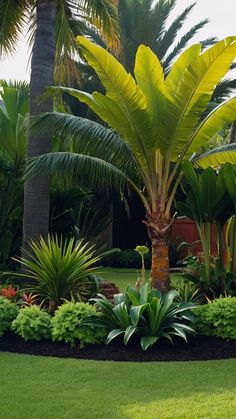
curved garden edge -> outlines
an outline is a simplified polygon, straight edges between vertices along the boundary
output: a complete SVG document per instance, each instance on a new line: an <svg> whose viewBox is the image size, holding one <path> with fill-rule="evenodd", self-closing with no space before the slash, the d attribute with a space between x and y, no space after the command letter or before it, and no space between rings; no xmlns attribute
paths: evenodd
<svg viewBox="0 0 236 419"><path fill-rule="evenodd" d="M7 332L4 336L0 338L0 352L12 352L24 354L69 358L93 360L146 362L175 361L187 361L214 360L236 358L236 340L224 340L220 338L213 337L199 336L190 338L187 344L183 341L178 341L173 345L163 342L159 342L156 346L144 353L138 345L135 339L126 347L119 343L107 346L103 345L91 345L81 349L78 345L72 347L68 344L59 342L45 341L30 341L26 342L11 332Z"/></svg>

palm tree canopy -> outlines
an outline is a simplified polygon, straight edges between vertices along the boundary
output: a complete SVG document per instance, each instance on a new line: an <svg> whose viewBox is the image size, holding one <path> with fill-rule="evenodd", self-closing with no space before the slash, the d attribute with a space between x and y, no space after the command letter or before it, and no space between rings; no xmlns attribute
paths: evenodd
<svg viewBox="0 0 236 419"><path fill-rule="evenodd" d="M208 19L205 19L199 22L184 33L180 40L176 42L178 33L183 27L196 3L194 2L184 9L179 16L175 17L168 25L166 20L170 20L172 12L173 12L178 0L160 0L156 1L150 0L119 0L119 16L120 32L122 51L122 55L121 60L127 70L133 73L135 57L139 45L142 44L149 46L158 57L166 71L169 69L170 65L187 45L197 32L206 26ZM215 42L217 38L211 38L203 42L204 48Z"/></svg>
<svg viewBox="0 0 236 419"><path fill-rule="evenodd" d="M138 191L144 202L148 200L150 207L154 211L161 208L168 219L176 187L176 175L184 159L188 158L203 145L228 122L232 122L236 116L236 98L232 98L220 105L206 117L202 119L216 86L227 72L236 55L236 37L229 37L219 42L205 51L201 52L201 45L193 45L181 54L166 77L162 66L159 60L149 47L140 45L137 51L134 70L135 78L125 70L123 66L106 50L92 43L84 37L79 37L78 42L89 65L95 70L105 89L106 94L95 92L91 95L85 92L67 88L51 88L50 93L60 90L68 93L85 103L118 134L116 141L126 143L127 150L132 152L132 159L145 187L145 192ZM74 136L82 121L74 119L70 124L69 118L60 122L56 115L50 114L44 121L44 128L52 125L58 130L74 131ZM109 171L116 165L115 160L120 158L118 150L115 156L112 152L113 160L110 164ZM43 169L39 159L31 165L31 169L37 167L38 173ZM108 152L109 144L105 141L103 160L109 159ZM102 152L102 144L97 152L91 142L94 158L99 151L101 158ZM80 166L73 163L73 171L81 172ZM89 125L85 123L83 127L85 133ZM90 154L88 141L86 154ZM46 156L42 156L41 162L45 162ZM67 157L67 170L69 166L69 157Z"/></svg>
<svg viewBox="0 0 236 419"><path fill-rule="evenodd" d="M56 25L55 29L56 39L56 70L60 70L60 79L71 73L75 73L76 69L73 59L78 50L78 45L75 40L75 36L82 33L86 33L86 29L90 30L86 22L91 26L100 29L103 35L107 40L108 44L114 42L116 45L118 38L118 25L116 1L108 0L55 0L56 8ZM0 54L11 53L16 50L19 37L24 31L25 27L28 27L30 45L32 45L36 27L36 17L35 10L36 0L0 0Z"/></svg>

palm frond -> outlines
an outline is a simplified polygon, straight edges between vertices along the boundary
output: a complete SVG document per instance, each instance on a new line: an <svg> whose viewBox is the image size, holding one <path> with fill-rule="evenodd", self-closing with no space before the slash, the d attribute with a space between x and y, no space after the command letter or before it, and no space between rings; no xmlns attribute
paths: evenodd
<svg viewBox="0 0 236 419"><path fill-rule="evenodd" d="M162 37L158 43L157 44L155 51L160 61L161 60L162 60L165 55L170 47L172 46L176 39L177 34L178 32L182 27L189 14L195 5L195 3L192 3L186 8L184 10L171 24L169 28L165 31Z"/></svg>
<svg viewBox="0 0 236 419"><path fill-rule="evenodd" d="M22 34L24 26L27 20L29 9L30 11L30 2L26 0L1 0L0 3L0 54L7 53L11 53L15 51L17 46L17 42L20 34Z"/></svg>
<svg viewBox="0 0 236 419"><path fill-rule="evenodd" d="M102 159L104 155L110 164L114 164L120 169L131 172L135 170L135 163L133 159L133 155L128 145L122 141L116 133L110 129L90 120L72 115L55 112L53 113L47 113L31 120L30 130L32 134L37 134L38 132L45 133L53 129L54 133L58 135L72 145L72 150L77 153L91 155Z"/></svg>
<svg viewBox="0 0 236 419"><path fill-rule="evenodd" d="M167 56L164 60L163 63L163 67L168 70L168 68L173 60L176 59L176 58L187 45L189 41L193 38L198 31L205 27L208 22L207 18L194 26L186 33L181 37L181 39L174 48Z"/></svg>

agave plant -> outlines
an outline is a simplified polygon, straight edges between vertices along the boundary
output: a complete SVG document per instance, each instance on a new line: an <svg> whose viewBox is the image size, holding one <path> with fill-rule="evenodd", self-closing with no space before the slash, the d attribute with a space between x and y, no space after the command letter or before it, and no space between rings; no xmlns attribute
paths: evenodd
<svg viewBox="0 0 236 419"><path fill-rule="evenodd" d="M114 298L114 304L101 295L97 298L93 299L101 313L101 317L93 316L89 316L81 322L84 324L106 328L108 332L106 343L109 343L122 334L124 343L126 346L131 338L134 334L140 336L140 343L143 350L146 350L160 339L163 338L172 342L172 336L177 336L186 340L187 334L195 332L190 325L193 321L193 316L191 312L195 305L191 303L181 303L174 301L178 294L178 291L171 291L162 297L158 290L151 289L150 284L141 285L141 287L139 291L129 285L124 294L117 294Z"/></svg>
<svg viewBox="0 0 236 419"><path fill-rule="evenodd" d="M92 274L98 269L93 265L98 262L100 258L94 255L94 248L87 243L80 242L75 245L75 239L64 240L48 236L47 241L42 238L37 242L30 242L30 251L23 250L23 256L19 258L13 258L23 266L24 272L15 275L28 279L29 283L27 290L37 296L43 303L48 305L50 312L54 311L65 299L90 297L89 291L91 288L91 282L94 282Z"/></svg>

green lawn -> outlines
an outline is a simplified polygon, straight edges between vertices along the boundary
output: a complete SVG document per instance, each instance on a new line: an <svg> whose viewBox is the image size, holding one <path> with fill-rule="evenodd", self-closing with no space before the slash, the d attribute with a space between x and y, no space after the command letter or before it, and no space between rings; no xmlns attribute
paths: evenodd
<svg viewBox="0 0 236 419"><path fill-rule="evenodd" d="M123 269L119 268L103 268L102 267L100 276L106 280L110 282L115 282L117 285L120 291L123 292L127 286L127 285L131 284L130 285L134 286L140 273L140 271L139 270L124 268ZM146 278L148 279L150 275L150 270L146 270ZM176 276L176 274L171 274L171 278L172 277Z"/></svg>
<svg viewBox="0 0 236 419"><path fill-rule="evenodd" d="M100 276L106 280L110 282L114 282L119 287L120 291L124 291L127 286L129 284L134 286L137 280L138 276L138 270L125 268L122 269L118 268L102 268L101 271L102 272ZM147 273L147 279L149 276L149 270Z"/></svg>
<svg viewBox="0 0 236 419"><path fill-rule="evenodd" d="M5 419L112 419L150 419L173 419L184 418L189 419L202 418L236 418L236 360L211 361L203 362L155 363L137 363L89 361L40 357L5 353L0 353L0 418Z"/></svg>

